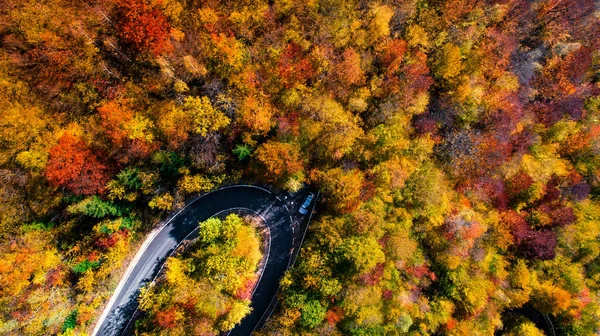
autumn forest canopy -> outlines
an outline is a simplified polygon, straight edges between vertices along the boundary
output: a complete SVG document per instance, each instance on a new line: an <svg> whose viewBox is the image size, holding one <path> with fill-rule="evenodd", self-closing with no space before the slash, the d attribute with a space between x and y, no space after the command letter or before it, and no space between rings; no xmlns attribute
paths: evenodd
<svg viewBox="0 0 600 336"><path fill-rule="evenodd" d="M90 333L131 259L148 232L194 196L240 181L265 184L294 193L308 184L323 194L296 262L281 280L280 305L258 335L545 335L551 322L557 335L593 335L600 332L600 7L592 0L72 0L0 0L0 335L71 335ZM139 302L147 313L137 326L139 335L215 335L232 327L246 314L262 251L259 234L243 219L230 217L210 223L190 250L169 260L162 281L144 290Z"/></svg>

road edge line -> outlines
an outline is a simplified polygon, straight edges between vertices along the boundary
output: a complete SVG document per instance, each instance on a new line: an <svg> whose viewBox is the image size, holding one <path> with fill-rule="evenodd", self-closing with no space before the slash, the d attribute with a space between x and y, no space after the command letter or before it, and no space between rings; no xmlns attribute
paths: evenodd
<svg viewBox="0 0 600 336"><path fill-rule="evenodd" d="M317 196L315 197L315 201L310 215L303 235L300 243L298 247L298 253L296 256L290 255L290 259L293 258L293 262L290 266L291 259L288 263L288 268L287 266L286 272L295 265L296 258L299 254L307 232L315 208L318 201L318 198L320 194L320 191L317 191ZM255 332L257 328L262 322L263 326L268 318L270 318L275 309L276 305L271 308L269 315L265 317L271 306L276 299L278 302L277 295L281 286L279 283L276 293L273 297L268 306L267 309L257 324L252 331L251 334ZM291 215L290 213L290 218L292 218ZM290 212L288 208L288 212ZM292 223L293 225L293 220Z"/></svg>

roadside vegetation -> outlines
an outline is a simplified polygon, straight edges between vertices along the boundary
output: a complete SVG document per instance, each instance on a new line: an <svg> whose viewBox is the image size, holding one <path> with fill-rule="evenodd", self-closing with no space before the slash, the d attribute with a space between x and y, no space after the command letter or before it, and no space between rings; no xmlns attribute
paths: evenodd
<svg viewBox="0 0 600 336"><path fill-rule="evenodd" d="M167 259L164 273L157 282L141 290L140 307L145 314L144 318L136 323L136 335L217 335L221 332L230 330L250 312L251 295L259 277L258 266L263 256L261 238L257 224L250 218L243 218L235 214L230 214L223 220L215 217L199 224L199 237L181 254Z"/></svg>
<svg viewBox="0 0 600 336"><path fill-rule="evenodd" d="M71 335L89 333L145 233L195 195L238 180L267 183L281 190L295 191L310 183L324 195L295 266L282 278L281 306L267 323L261 335L447 335L540 334L539 325L516 313L524 307L550 317L559 335L593 335L600 326L600 16L594 0L221 0L0 0L0 335ZM227 312L245 312L246 301L235 297L238 283L227 288L211 283L205 269L181 256L168 263L168 274L181 276L181 284L169 287L168 277L142 299L149 315L139 332L154 333L155 321L187 321L212 332L228 328L238 319ZM188 286L187 280L215 291L216 302L206 303L202 293L188 309L180 297L163 294ZM194 251L200 260L209 260L212 253L233 253L211 249L212 242ZM231 274L240 265L228 264L224 274Z"/></svg>

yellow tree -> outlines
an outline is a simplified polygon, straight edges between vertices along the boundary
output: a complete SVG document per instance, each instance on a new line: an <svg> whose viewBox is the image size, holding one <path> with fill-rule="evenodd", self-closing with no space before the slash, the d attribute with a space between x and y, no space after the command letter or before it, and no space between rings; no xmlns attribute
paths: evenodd
<svg viewBox="0 0 600 336"><path fill-rule="evenodd" d="M461 52L459 47L451 43L447 43L438 51L437 56L435 60L435 65L434 69L436 75L446 80L450 80L456 77L463 70L464 66L461 60Z"/></svg>
<svg viewBox="0 0 600 336"><path fill-rule="evenodd" d="M234 302L230 310L227 314L225 318L221 323L220 328L221 331L226 331L231 329L242 320L245 316L251 312L250 304L249 300L245 302Z"/></svg>
<svg viewBox="0 0 600 336"><path fill-rule="evenodd" d="M59 316L67 304L66 291L67 280L60 266L61 258L57 251L51 244L50 235L42 231L34 230L21 235L14 236L0 245L0 304L3 308L0 315L4 323L0 328L8 334L37 334L58 332L57 322L61 320Z"/></svg>
<svg viewBox="0 0 600 336"><path fill-rule="evenodd" d="M323 172L319 172L317 177L322 187L324 192L327 196L327 200L333 209L342 213L349 213L356 209L361 204L361 193L365 185L364 175L360 170L356 169L345 171L341 168L335 168Z"/></svg>
<svg viewBox="0 0 600 336"><path fill-rule="evenodd" d="M166 270L165 275L167 282L172 285L177 286L184 283L184 282L188 281L188 277L185 273L187 269L186 264L185 266L185 261L179 258L169 258L166 263Z"/></svg>
<svg viewBox="0 0 600 336"><path fill-rule="evenodd" d="M230 119L224 113L213 107L208 97L186 97L183 104L182 109L190 118L193 126L193 132L205 136L210 132L217 131L229 125Z"/></svg>
<svg viewBox="0 0 600 336"><path fill-rule="evenodd" d="M273 127L274 123L273 117L274 111L270 103L263 98L251 95L245 98L242 103L238 112L240 117L239 121L242 126L250 131L246 140L250 140L253 135L264 135Z"/></svg>
<svg viewBox="0 0 600 336"><path fill-rule="evenodd" d="M392 18L394 14L394 10L386 5L378 5L380 6L375 6L371 9L371 13L372 18L369 25L369 33L371 40L375 41L382 38L388 37L390 34L390 30L389 23Z"/></svg>
<svg viewBox="0 0 600 336"><path fill-rule="evenodd" d="M363 131L359 126L359 119L351 113L343 108L338 102L328 97L309 97L304 105L304 110L305 118L302 122L302 134L307 140L312 141L316 151L324 158L338 160L350 152L357 139L363 135Z"/></svg>
<svg viewBox="0 0 600 336"><path fill-rule="evenodd" d="M8 164L17 154L21 154L18 160L25 168L36 170L43 170L47 157L47 147L50 142L48 129L52 127L51 120L45 116L43 111L34 103L32 94L26 84L8 75L8 65L4 59L4 55L0 52L0 165Z"/></svg>
<svg viewBox="0 0 600 336"><path fill-rule="evenodd" d="M210 50L210 57L213 68L221 77L225 78L242 70L246 59L246 50L243 43L242 43L233 36L223 33L212 33L210 37L210 44L212 48Z"/></svg>
<svg viewBox="0 0 600 336"><path fill-rule="evenodd" d="M345 240L341 247L342 254L354 267L357 272L362 273L370 271L376 266L385 261L385 255L377 241L371 237L355 236Z"/></svg>

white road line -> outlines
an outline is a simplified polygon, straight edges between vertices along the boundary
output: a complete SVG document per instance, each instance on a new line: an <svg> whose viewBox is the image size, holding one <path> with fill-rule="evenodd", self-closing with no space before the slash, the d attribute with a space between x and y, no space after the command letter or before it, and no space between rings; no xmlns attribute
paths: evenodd
<svg viewBox="0 0 600 336"><path fill-rule="evenodd" d="M308 221L301 240L298 251L300 251L300 247L301 247L304 241L306 234L308 230L309 225L313 215L314 210L318 201L318 198L320 194L320 191L318 191L310 214L309 217ZM292 268L295 264L296 259L295 257L293 264L291 266Z"/></svg>
<svg viewBox="0 0 600 336"><path fill-rule="evenodd" d="M260 284L260 280L261 281L264 274L264 272L268 264L269 256L270 256L271 240L271 236L270 229L267 224L266 220L263 216L256 212L250 209L246 209L253 212L262 218L263 221L266 228L267 228L269 237L267 253L265 264L265 265L256 284L256 285L253 290L251 296L252 297ZM232 332L233 328L227 332L226 336L227 336Z"/></svg>
<svg viewBox="0 0 600 336"><path fill-rule="evenodd" d="M238 187L242 187L255 188L266 192L272 195L272 192L264 188L251 185L233 185L229 186L225 186L197 197L177 212L163 224L159 227L151 231L150 233L142 244L134 257L130 262L125 274L121 279L100 317L97 321L91 336L95 336L99 331L104 321L110 312L118 296L122 290L131 273L150 244L159 233L175 218L183 211L198 200L205 196L220 190Z"/></svg>
<svg viewBox="0 0 600 336"><path fill-rule="evenodd" d="M130 262L125 274L121 279L103 312L100 317L91 335L95 336L98 332L104 321L110 312L117 298L138 262L156 236L174 219L189 206L205 195L201 195L192 201L173 215L172 217L159 227L151 231L150 233L142 244L134 257Z"/></svg>
<svg viewBox="0 0 600 336"><path fill-rule="evenodd" d="M210 193L220 190L238 187L246 187L259 189L266 192L270 194L272 194L272 192L262 187L251 185L233 185L229 186L225 186L215 190Z"/></svg>
<svg viewBox="0 0 600 336"><path fill-rule="evenodd" d="M304 241L314 210L320 194L319 190L314 202L306 227L299 246L298 250L299 252ZM273 313L274 309L271 309L271 311L267 317L265 317L274 300L277 298L277 294L275 294L267 307L267 310L263 314L263 315L259 321L259 325L261 321L265 322ZM289 261L286 271L295 265L296 258L290 267ZM294 248L293 247L290 254L290 258L294 258L293 257ZM252 334L257 329L258 323L253 329ZM276 292L276 293L280 291L280 283ZM290 213L290 219L292 218ZM293 226L293 220L292 223Z"/></svg>
<svg viewBox="0 0 600 336"><path fill-rule="evenodd" d="M261 322L269 310L270 309L273 302L277 297L277 292L279 292L280 286L281 285L279 285L275 294L267 307L267 308L259 320L258 324L254 327L251 333L252 334L253 334L257 327ZM272 314L270 314L265 318L269 318ZM266 319L265 320L266 322Z"/></svg>

